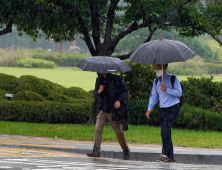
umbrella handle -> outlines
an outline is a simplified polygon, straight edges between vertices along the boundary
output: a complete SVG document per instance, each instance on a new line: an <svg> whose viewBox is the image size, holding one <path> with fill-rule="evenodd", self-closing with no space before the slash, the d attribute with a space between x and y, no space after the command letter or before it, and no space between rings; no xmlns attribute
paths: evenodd
<svg viewBox="0 0 222 170"><path fill-rule="evenodd" d="M163 77L164 77L163 67L163 63L162 66L162 85L164 85Z"/></svg>

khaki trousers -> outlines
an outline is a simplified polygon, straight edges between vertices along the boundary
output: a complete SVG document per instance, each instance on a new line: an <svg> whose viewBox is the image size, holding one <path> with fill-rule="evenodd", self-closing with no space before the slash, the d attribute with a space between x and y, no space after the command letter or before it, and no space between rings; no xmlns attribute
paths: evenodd
<svg viewBox="0 0 222 170"><path fill-rule="evenodd" d="M104 126L108 119L108 121L115 133L117 138L120 145L123 150L129 150L128 145L127 146L125 135L123 131L121 130L120 125L120 121L113 121L112 118L112 114L110 113L106 113L101 110L100 111L96 118L96 122L94 138L94 150L99 150L100 152L100 148L102 140L102 133Z"/></svg>

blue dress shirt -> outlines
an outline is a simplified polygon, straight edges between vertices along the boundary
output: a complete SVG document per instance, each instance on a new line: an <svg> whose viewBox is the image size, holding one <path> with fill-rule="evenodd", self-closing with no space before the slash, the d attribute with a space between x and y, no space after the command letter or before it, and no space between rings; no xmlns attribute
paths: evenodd
<svg viewBox="0 0 222 170"><path fill-rule="evenodd" d="M163 81L164 79L164 84L166 87L166 92L162 92L161 89L162 82L161 78L158 78L157 86L154 79L152 90L151 93L149 100L148 109L148 110L152 110L155 105L159 99L159 107L162 108L167 108L179 103L180 101L180 99L179 99L182 95L182 91L180 82L177 77L175 77L174 88L172 86L171 82L171 78L172 74L166 73L164 76Z"/></svg>

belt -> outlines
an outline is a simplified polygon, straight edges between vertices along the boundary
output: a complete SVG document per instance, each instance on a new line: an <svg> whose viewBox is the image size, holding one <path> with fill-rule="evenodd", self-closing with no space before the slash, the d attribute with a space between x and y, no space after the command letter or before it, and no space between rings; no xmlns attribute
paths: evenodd
<svg viewBox="0 0 222 170"><path fill-rule="evenodd" d="M174 105L173 106L160 108L161 109L165 109L163 110L168 109L175 106L179 106L179 103L178 103Z"/></svg>

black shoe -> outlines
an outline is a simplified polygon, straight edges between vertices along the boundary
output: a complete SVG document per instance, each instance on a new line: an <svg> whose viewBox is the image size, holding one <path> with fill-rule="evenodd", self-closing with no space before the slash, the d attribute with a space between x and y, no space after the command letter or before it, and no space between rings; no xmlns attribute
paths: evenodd
<svg viewBox="0 0 222 170"><path fill-rule="evenodd" d="M169 158L165 155L161 154L161 156L160 154L156 160L158 162L164 162Z"/></svg>
<svg viewBox="0 0 222 170"><path fill-rule="evenodd" d="M93 150L92 153L88 153L87 156L92 157L100 157L100 151L96 150Z"/></svg>
<svg viewBox="0 0 222 170"><path fill-rule="evenodd" d="M124 156L123 154L123 160L129 160L130 158L130 150L128 149L124 150L123 151Z"/></svg>

